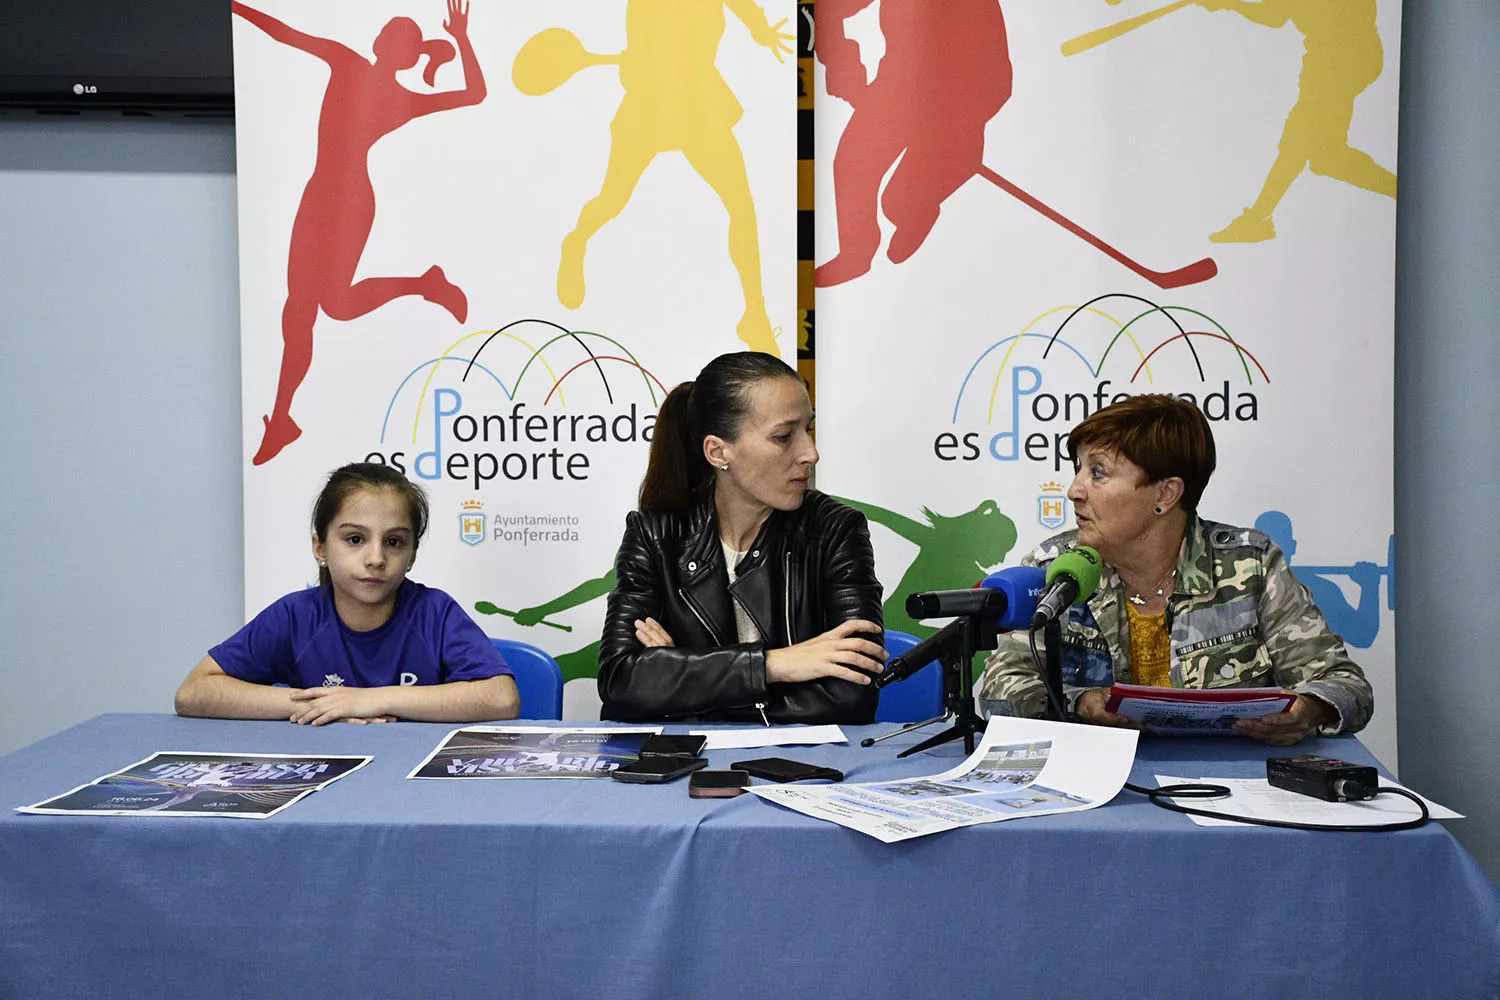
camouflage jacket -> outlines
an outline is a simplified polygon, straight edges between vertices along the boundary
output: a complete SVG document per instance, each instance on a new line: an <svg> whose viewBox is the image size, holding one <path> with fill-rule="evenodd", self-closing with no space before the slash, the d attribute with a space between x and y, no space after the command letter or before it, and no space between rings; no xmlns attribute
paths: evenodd
<svg viewBox="0 0 1500 1000"><path fill-rule="evenodd" d="M1360 668L1349 658L1342 639L1331 631L1307 589L1295 580L1279 548L1259 531L1193 519L1177 563L1175 584L1165 609L1171 644L1171 687L1180 688L1276 687L1317 696L1334 707L1340 719L1320 729L1320 735L1357 731L1367 725L1373 710L1373 693ZM1063 631L1063 678L1069 709L1085 689L1131 682L1130 642L1123 583L1107 564L1093 598L1071 608ZM1045 703L1045 686L1033 662L1025 633L1001 634L999 648L989 657L978 689L981 699L1007 702L1016 715L1042 715ZM1045 565L1076 542L1076 530L1047 539L1022 560L1023 565Z"/></svg>

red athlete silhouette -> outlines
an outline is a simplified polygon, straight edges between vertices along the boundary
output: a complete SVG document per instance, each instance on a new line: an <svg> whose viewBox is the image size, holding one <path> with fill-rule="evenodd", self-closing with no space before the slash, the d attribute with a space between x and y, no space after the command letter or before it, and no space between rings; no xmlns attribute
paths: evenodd
<svg viewBox="0 0 1500 1000"><path fill-rule="evenodd" d="M833 163L839 254L816 270L816 285L825 287L846 282L867 272L881 240L876 212L881 180L899 156L901 160L880 198L880 208L896 228L886 254L893 263L905 261L920 247L937 220L942 203L982 167L985 126L1012 95L1012 75L1003 16L997 0L881 0L879 17L887 48L872 82L867 83L857 44L846 37L843 22L873 0L818 0L815 10L815 50L825 67L828 94L848 101L855 109L840 139Z"/></svg>
<svg viewBox="0 0 1500 1000"><path fill-rule="evenodd" d="M340 43L303 33L237 1L231 9L275 40L325 60L331 70L319 118L316 162L293 223L287 266L288 295L282 314L283 354L276 400L253 464L265 464L302 434L289 413L292 399L310 367L317 310L340 322L355 319L402 295L418 295L447 309L461 323L467 318L467 296L435 265L418 277L353 278L374 222L375 200L366 160L374 142L419 116L480 103L487 94L481 71L467 35L468 6L460 0L448 0L444 29L455 38L467 85L461 90L422 94L410 91L396 81L396 73L414 67L422 55L427 56L422 78L431 86L439 65L453 58L453 46L440 39L424 40L417 22L403 16L390 19L373 42L374 63Z"/></svg>

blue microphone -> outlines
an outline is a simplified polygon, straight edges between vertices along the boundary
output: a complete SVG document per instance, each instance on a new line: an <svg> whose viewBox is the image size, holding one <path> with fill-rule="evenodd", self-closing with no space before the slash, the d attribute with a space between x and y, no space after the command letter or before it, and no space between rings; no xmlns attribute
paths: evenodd
<svg viewBox="0 0 1500 1000"><path fill-rule="evenodd" d="M914 593L908 596L906 606L907 614L914 619L945 617L970 617L983 614L994 615L998 630L1006 631L1027 628L1036 609L1039 596L1046 587L1046 571L1037 567L1016 567L997 571L971 589ZM884 671L876 677L875 684L880 687L899 681L920 669L936 657L949 637L949 631L959 623L955 623L928 637L905 653L889 661Z"/></svg>
<svg viewBox="0 0 1500 1000"><path fill-rule="evenodd" d="M941 618L971 616L988 613L996 615L1000 629L1020 629L1028 627L1039 597L1046 585L1046 571L1037 567L1015 567L997 571L971 589L913 593L906 599L906 612L914 619Z"/></svg>
<svg viewBox="0 0 1500 1000"><path fill-rule="evenodd" d="M1015 630L1028 628L1039 599L1046 586L1046 571L1039 567L1012 567L992 573L979 584L979 588L1000 591L1006 595L1006 607L998 622L998 627L1003 630Z"/></svg>

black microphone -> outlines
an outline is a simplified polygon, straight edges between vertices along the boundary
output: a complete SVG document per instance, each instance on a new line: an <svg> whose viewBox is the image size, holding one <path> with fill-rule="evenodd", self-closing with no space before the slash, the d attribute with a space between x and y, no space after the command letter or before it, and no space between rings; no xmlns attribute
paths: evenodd
<svg viewBox="0 0 1500 1000"><path fill-rule="evenodd" d="M983 587L966 589L911 593L906 600L906 613L913 619L943 618L976 615L991 611L1001 613L1007 608L1007 598L1003 592Z"/></svg>
<svg viewBox="0 0 1500 1000"><path fill-rule="evenodd" d="M884 671L875 676L873 684L878 688L904 680L937 658L953 635L968 625L966 620L960 617L923 640L903 654L892 659L887 663Z"/></svg>
<svg viewBox="0 0 1500 1000"><path fill-rule="evenodd" d="M973 588L966 590L953 590L913 593L906 600L907 614L914 619L939 618L963 616L995 615L997 627L1006 630L1026 628L1046 581L1045 571L1035 567L1015 567L1001 570L991 574Z"/></svg>
<svg viewBox="0 0 1500 1000"><path fill-rule="evenodd" d="M963 626L965 617L993 616L995 628L1006 631L1026 627L1045 582L1045 571L1035 567L1015 567L1001 570L989 575L976 588L913 593L906 599L906 612L914 619L953 617L957 620L930 636L908 651L888 662L885 670L875 678L878 687L905 679L938 657L955 628Z"/></svg>

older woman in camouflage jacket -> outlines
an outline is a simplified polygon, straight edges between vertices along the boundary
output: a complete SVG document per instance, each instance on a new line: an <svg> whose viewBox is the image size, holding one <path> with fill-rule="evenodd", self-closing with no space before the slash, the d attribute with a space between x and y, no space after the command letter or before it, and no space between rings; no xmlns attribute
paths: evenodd
<svg viewBox="0 0 1500 1000"><path fill-rule="evenodd" d="M1262 532L1199 519L1196 508L1215 466L1215 450L1209 423L1194 405L1167 395L1134 396L1093 413L1073 429L1067 443L1077 471L1069 491L1079 528L1050 538L1022 560L1023 564L1043 566L1075 543L1095 547L1105 564L1098 589L1086 604L1071 608L1063 633L1063 680L1070 711L1082 722L1129 726L1129 719L1104 709L1113 682L1184 688L1278 687L1299 696L1286 711L1235 724L1240 733L1276 746L1292 745L1313 731L1323 735L1361 730L1372 716L1373 695L1369 684L1302 585L1293 576L1281 551ZM1046 692L1023 634L1010 634L989 659L979 688L982 699L1006 701L1017 715L1040 715Z"/></svg>

